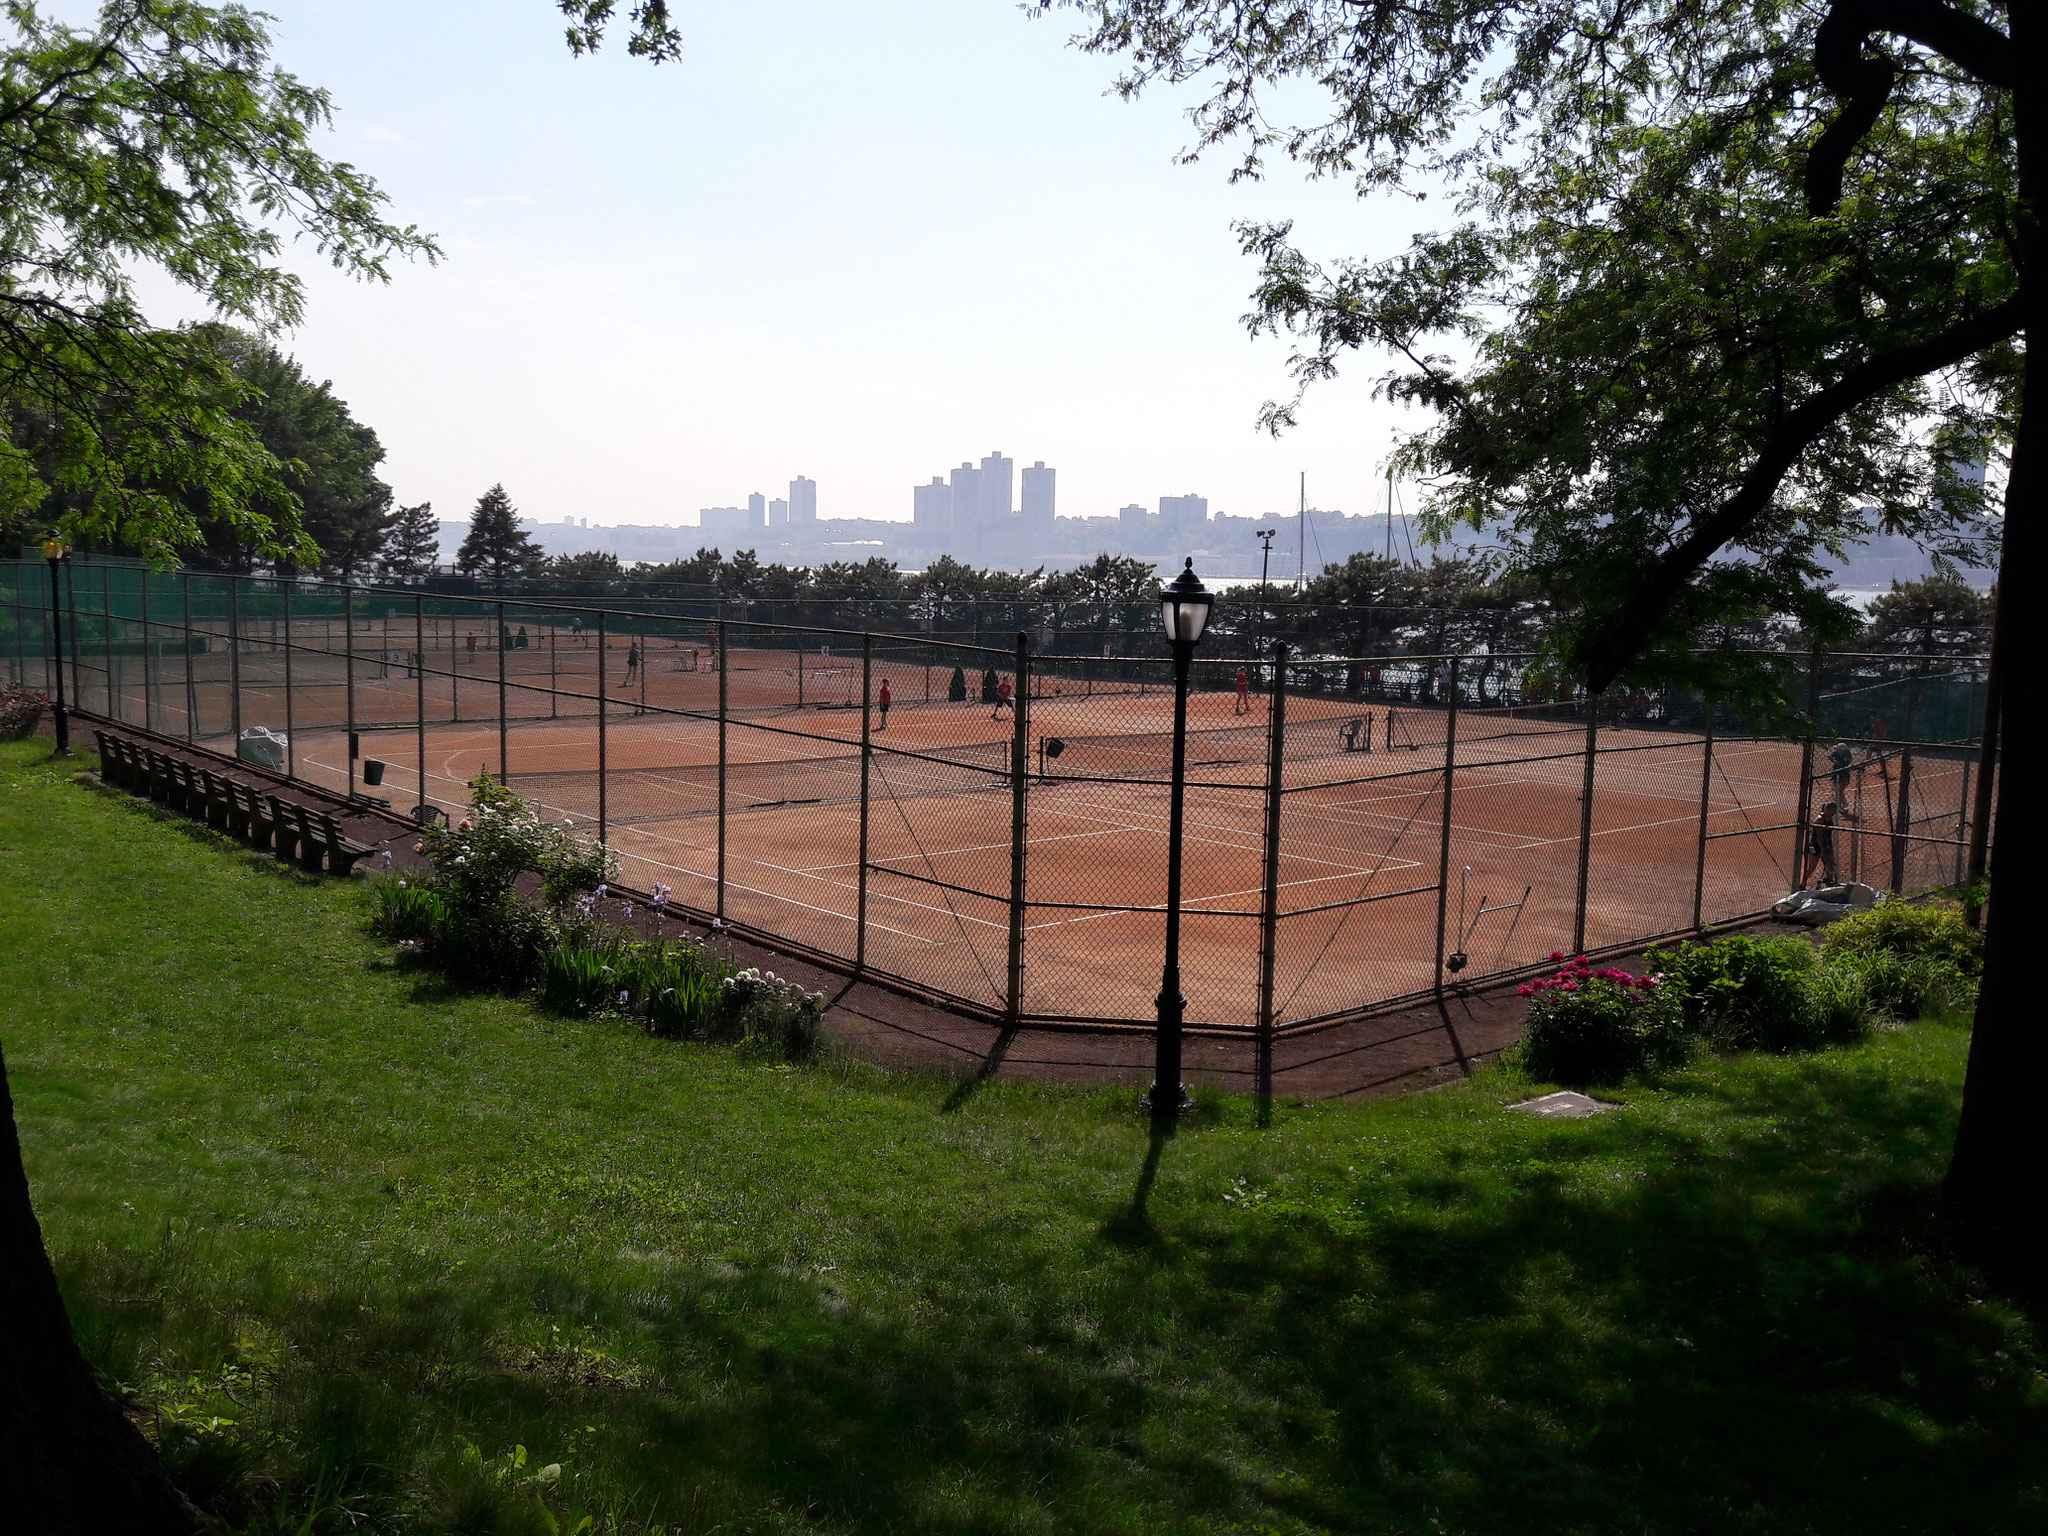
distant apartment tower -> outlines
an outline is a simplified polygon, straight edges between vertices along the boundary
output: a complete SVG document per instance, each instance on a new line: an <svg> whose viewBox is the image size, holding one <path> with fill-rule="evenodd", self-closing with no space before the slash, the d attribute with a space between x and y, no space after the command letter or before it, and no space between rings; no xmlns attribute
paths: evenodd
<svg viewBox="0 0 2048 1536"><path fill-rule="evenodd" d="M1164 496L1159 499L1160 526L1169 540L1197 536L1208 519L1208 504L1205 498L1191 493L1183 496Z"/></svg>
<svg viewBox="0 0 2048 1536"><path fill-rule="evenodd" d="M953 502L951 488L943 478L935 476L929 484L914 487L914 524L920 530L927 533L943 534L951 530Z"/></svg>
<svg viewBox="0 0 2048 1536"><path fill-rule="evenodd" d="M817 519L817 489L815 481L803 476L798 476L789 484L789 519L791 523L815 523Z"/></svg>
<svg viewBox="0 0 2048 1536"><path fill-rule="evenodd" d="M789 521L789 502L785 499L778 498L768 502L768 525L772 527L786 526Z"/></svg>
<svg viewBox="0 0 2048 1536"><path fill-rule="evenodd" d="M978 541L982 498L979 472L971 461L964 462L950 473L950 494L952 513L952 531L958 550L972 553Z"/></svg>
<svg viewBox="0 0 2048 1536"><path fill-rule="evenodd" d="M1145 530L1150 517L1145 508L1137 504L1130 504L1119 509L1118 515L1120 531L1128 541L1131 536L1142 534Z"/></svg>
<svg viewBox="0 0 2048 1536"><path fill-rule="evenodd" d="M980 520L984 528L993 529L1005 527L1014 509L1014 462L996 450L981 460L979 468L980 500Z"/></svg>
<svg viewBox="0 0 2048 1536"><path fill-rule="evenodd" d="M1025 529L1036 532L1050 530L1055 514L1055 471L1039 461L1022 471L1021 513Z"/></svg>
<svg viewBox="0 0 2048 1536"><path fill-rule="evenodd" d="M747 505L752 527L762 527L767 525L767 504L763 493L750 493L747 499Z"/></svg>

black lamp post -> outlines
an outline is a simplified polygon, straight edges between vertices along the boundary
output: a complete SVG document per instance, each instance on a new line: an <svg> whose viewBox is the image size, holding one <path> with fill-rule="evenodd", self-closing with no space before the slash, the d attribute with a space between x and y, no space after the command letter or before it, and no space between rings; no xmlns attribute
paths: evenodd
<svg viewBox="0 0 2048 1536"><path fill-rule="evenodd" d="M52 597L51 615L55 688L53 704L53 719L56 741L56 756L69 755L69 737L68 718L63 685L63 647L61 625L61 596L59 576L59 566L66 553L66 546L60 538L53 536L42 541L42 550L49 565Z"/></svg>
<svg viewBox="0 0 2048 1536"><path fill-rule="evenodd" d="M1174 727L1170 794L1166 944L1161 990L1157 999L1155 1078L1148 1096L1155 1132L1171 1133L1187 1095L1182 1085L1182 1031L1186 1001L1180 992L1179 961L1186 728L1191 659L1208 621L1213 597L1194 574L1190 557L1182 573L1161 592L1162 617L1174 660L1175 678Z"/></svg>

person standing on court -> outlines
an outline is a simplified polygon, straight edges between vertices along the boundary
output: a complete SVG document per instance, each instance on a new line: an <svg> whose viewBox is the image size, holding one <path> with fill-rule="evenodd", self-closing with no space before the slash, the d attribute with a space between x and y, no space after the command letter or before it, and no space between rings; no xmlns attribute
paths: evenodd
<svg viewBox="0 0 2048 1536"><path fill-rule="evenodd" d="M1001 678L998 683L996 691L996 702L991 714L991 719L997 719L1004 710L1012 707L1012 682L1007 678Z"/></svg>
<svg viewBox="0 0 2048 1536"><path fill-rule="evenodd" d="M630 641L626 661L625 678L630 681L641 665L641 652L637 640Z"/></svg>
<svg viewBox="0 0 2048 1536"><path fill-rule="evenodd" d="M881 680L877 698L880 717L878 729L887 730L888 716L892 700L892 695L889 681L886 677Z"/></svg>
<svg viewBox="0 0 2048 1536"><path fill-rule="evenodd" d="M1248 712L1249 706L1248 694L1249 690L1249 676L1245 667L1241 666L1236 675L1236 714L1242 715Z"/></svg>

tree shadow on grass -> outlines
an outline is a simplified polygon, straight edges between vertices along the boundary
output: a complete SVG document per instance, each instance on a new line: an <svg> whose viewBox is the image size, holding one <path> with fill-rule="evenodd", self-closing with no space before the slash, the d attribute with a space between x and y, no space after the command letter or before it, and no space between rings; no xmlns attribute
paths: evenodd
<svg viewBox="0 0 2048 1536"><path fill-rule="evenodd" d="M1049 1526L1507 1532L1989 1532L2040 1528L2047 1419L2027 1331L1913 1241L1954 1118L1952 1091L1818 1061L1740 1083L1680 1079L1669 1086L1679 1113L1625 1113L1542 1127L1540 1158L1501 1162L1496 1142L1449 1143L1439 1164L1357 1175L1356 1198L1160 1201L1154 1181L1169 1146L1151 1141L1132 1201L1109 1211L1079 1264L1014 1223L963 1211L927 1224L915 1257L931 1288L914 1326L872 1313L805 1275L723 1268L593 1284L603 1265L504 1267L458 1284L441 1275L307 1295L286 1277L129 1274L104 1253L67 1264L87 1346L107 1363L136 1360L155 1334L212 1330L224 1359L250 1316L289 1341L275 1392L289 1487L349 1487L374 1504L400 1499L422 1441L531 1446L540 1460L584 1444L584 1471L674 1525L804 1523L931 1533ZM567 1339L531 1347L507 1343L506 1320L551 1318Z"/></svg>

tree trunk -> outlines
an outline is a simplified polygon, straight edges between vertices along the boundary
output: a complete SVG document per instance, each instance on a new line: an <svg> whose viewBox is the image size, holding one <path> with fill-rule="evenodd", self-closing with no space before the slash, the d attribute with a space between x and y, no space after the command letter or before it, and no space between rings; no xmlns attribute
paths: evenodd
<svg viewBox="0 0 2048 1536"><path fill-rule="evenodd" d="M2028 1291L2048 1289L2048 1121L2039 1101L2048 1081L2048 1030L2041 1027L2041 999L2029 952L2041 933L2034 891L2048 853L2048 821L2026 754L1998 775L1986 952L1956 1147L1943 1189L1944 1218L1960 1253ZM2027 342L2021 411L2014 439L1998 590L2019 600L2000 603L1994 617L1993 653L2007 663L2048 569L2048 408L2048 359L2032 342L2048 343L2048 235L2041 223L2048 206L2048 98L2023 88L2012 95L2020 176L2019 265ZM2006 665L2000 669L2001 717L2007 721L2040 721L2048 709L2048 668ZM2008 15L2022 80L2048 63L2048 16L2014 5Z"/></svg>
<svg viewBox="0 0 2048 1536"><path fill-rule="evenodd" d="M201 1519L169 1480L151 1445L104 1390L76 1345L30 1199L4 1063L0 1056L0 1503L5 1511L5 1529L21 1536L61 1536L103 1531L150 1535L198 1532Z"/></svg>

